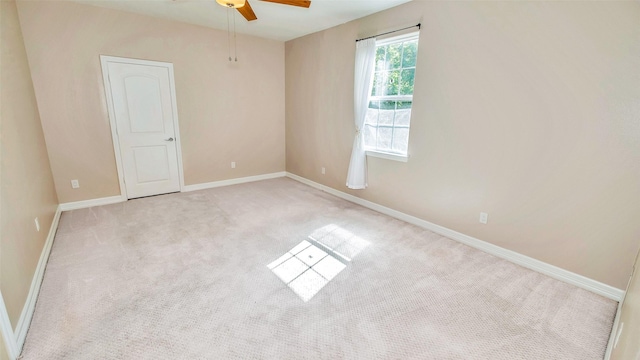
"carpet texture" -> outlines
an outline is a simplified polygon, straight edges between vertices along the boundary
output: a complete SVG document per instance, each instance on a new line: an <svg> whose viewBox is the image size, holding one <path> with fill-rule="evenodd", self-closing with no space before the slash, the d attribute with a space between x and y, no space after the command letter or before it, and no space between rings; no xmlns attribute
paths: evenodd
<svg viewBox="0 0 640 360"><path fill-rule="evenodd" d="M618 303L513 264L441 236L329 195L289 179L284 178L194 192L164 195L63 213L21 359L514 359L602 359Z"/></svg>

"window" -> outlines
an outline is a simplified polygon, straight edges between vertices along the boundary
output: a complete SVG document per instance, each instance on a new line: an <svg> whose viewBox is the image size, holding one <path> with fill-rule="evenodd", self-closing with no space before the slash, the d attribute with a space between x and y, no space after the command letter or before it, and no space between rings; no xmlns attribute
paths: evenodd
<svg viewBox="0 0 640 360"><path fill-rule="evenodd" d="M364 129L365 147L369 154L375 155L380 153L406 159L407 155L411 112L418 44L418 32L381 40L376 42L376 52L372 91L369 100L369 105L366 116Z"/></svg>

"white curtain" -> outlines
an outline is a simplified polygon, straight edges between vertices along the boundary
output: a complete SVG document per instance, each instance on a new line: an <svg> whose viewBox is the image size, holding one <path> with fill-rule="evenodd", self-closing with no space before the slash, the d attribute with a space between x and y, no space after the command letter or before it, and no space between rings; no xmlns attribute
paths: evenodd
<svg viewBox="0 0 640 360"><path fill-rule="evenodd" d="M369 96L371 92L373 81L373 68L375 63L376 39L372 39L360 40L356 44L354 86L354 102L355 128L356 130L346 184L348 188L355 189L365 189L367 186L367 171L366 156L364 146L364 137L363 128L367 111Z"/></svg>

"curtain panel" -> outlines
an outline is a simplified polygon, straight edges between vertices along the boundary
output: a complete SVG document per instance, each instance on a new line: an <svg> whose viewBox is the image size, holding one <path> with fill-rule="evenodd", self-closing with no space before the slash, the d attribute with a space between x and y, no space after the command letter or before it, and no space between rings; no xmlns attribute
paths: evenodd
<svg viewBox="0 0 640 360"><path fill-rule="evenodd" d="M354 85L354 113L355 135L346 184L348 188L355 189L365 189L367 186L367 168L363 129L368 106L369 98L372 89L373 81L373 69L375 62L376 39L372 38L356 42Z"/></svg>

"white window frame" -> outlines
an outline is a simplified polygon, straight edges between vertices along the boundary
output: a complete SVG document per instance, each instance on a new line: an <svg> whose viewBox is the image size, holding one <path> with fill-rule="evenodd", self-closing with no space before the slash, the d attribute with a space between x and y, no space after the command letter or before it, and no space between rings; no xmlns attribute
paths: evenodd
<svg viewBox="0 0 640 360"><path fill-rule="evenodd" d="M407 155L373 148L365 146L365 152L367 156L403 162L407 162L409 157L409 149L407 149ZM418 40L418 49L419 47L419 30L405 34L384 38L385 39L376 40L376 49L380 46L385 46L394 43L414 40ZM369 96L368 102L375 101L383 101L387 100L398 101L411 101L413 106L413 94L410 95ZM373 71L375 76L376 69L374 67ZM411 130L411 125L409 126L409 133ZM415 83L415 72L414 74L414 85ZM411 119L410 120L409 124L411 124Z"/></svg>

